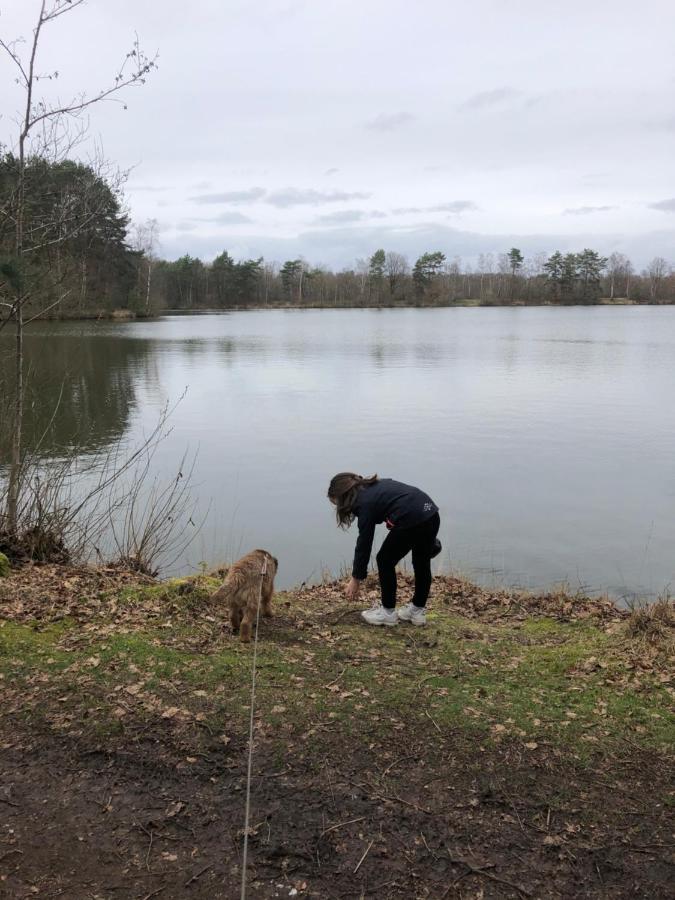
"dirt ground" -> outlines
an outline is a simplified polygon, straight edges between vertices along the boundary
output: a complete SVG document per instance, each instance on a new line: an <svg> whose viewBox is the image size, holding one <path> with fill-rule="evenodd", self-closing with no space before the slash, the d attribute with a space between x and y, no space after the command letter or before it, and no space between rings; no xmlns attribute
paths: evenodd
<svg viewBox="0 0 675 900"><path fill-rule="evenodd" d="M461 737L440 739L433 726L425 736L400 732L390 746L372 746L366 732L357 744L327 735L297 759L293 753L281 760L256 753L252 797L253 832L249 847L249 897L262 898L298 896L334 898L372 896L387 898L672 898L674 837L672 815L662 806L662 762L629 753L622 759L575 771L566 759L548 759L535 766L518 750L505 747L479 755ZM52 739L6 742L1 757L0 896L10 898L187 898L236 898L239 894L245 783L244 747L206 747L195 764L182 764L155 739L142 738L108 752Z"/></svg>
<svg viewBox="0 0 675 900"><path fill-rule="evenodd" d="M506 708L497 710L504 724L476 731L470 714L451 705L447 687L435 675L450 658L459 682L473 679L474 654L492 652L513 604L492 601L489 624L481 624L486 596L460 597L470 629L459 644L457 620L419 637L397 629L370 629L361 642L358 623L316 596L310 622L308 595L287 599L287 608L261 635L261 696L253 768L247 897L254 898L611 898L672 898L675 879L672 762L661 748L641 745L646 726L582 746L566 729L531 734L517 729ZM109 578L52 570L38 590L25 572L0 596L0 630L24 629L45 644L6 644L0 714L0 897L15 900L32 897L71 900L132 900L240 897L248 716L244 694L215 718L205 717L220 686L190 668L210 654L213 666L230 666L228 677L246 690L251 653L224 635L207 648L202 634L181 626L176 610L190 590L140 601L114 620L126 643L113 646ZM146 635L153 654L187 652L157 683L137 641L141 621L156 620L158 605L175 616ZM573 697L609 684L602 659L591 665L579 684L567 677ZM613 648L620 619L600 603L595 611L598 640ZM547 619L549 650L563 648L565 603L556 599L548 608L563 622L556 631ZM372 664L376 673L395 665L407 692L397 693L384 670L381 683L363 668ZM526 629L536 605L520 597L515 605ZM591 720L579 729L580 741L603 726ZM410 659L429 653L423 678ZM517 629L512 634L528 649L542 649ZM444 584L450 610L460 586ZM514 664L495 655L506 679ZM475 704L492 686L478 681ZM56 676L60 653L70 661ZM520 692L508 699L516 716ZM44 623L35 622L39 602Z"/></svg>

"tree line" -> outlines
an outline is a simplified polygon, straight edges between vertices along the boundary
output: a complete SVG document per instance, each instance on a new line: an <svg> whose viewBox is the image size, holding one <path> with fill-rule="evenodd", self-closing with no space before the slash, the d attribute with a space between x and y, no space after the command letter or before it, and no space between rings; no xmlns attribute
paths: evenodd
<svg viewBox="0 0 675 900"><path fill-rule="evenodd" d="M339 271L311 264L299 257L279 263L260 258L236 260L225 250L208 263L187 254L170 262L157 255L158 227L154 220L132 225L124 206L122 180L93 165L65 159L54 162L37 155L23 161L8 152L0 157L0 322L12 316L12 298L27 284L31 291L23 291L23 316L83 317L107 315L153 315L164 309L189 310L281 306L425 306L473 303L486 305L596 303L604 300L643 303L675 303L675 275L667 260L656 256L644 270L638 272L626 256L618 252L606 257L587 247L575 253L538 254L527 259L517 247L501 254L483 253L472 263L433 249L411 261L401 253L380 249ZM14 209L20 183L23 193L23 253L20 262L12 251L15 240Z"/></svg>
<svg viewBox="0 0 675 900"><path fill-rule="evenodd" d="M156 306L172 309L209 309L278 306L436 306L468 302L489 305L529 304L594 304L604 300L643 303L675 303L675 272L666 260L658 256L639 273L624 254L614 253L607 257L588 247L574 253L539 254L527 260L518 247L501 254L482 253L473 265L438 249L421 254L412 264L403 254L378 248L369 258L358 259L353 267L337 270L314 266L299 257L279 264L259 258L236 261L225 251L208 264L187 254L174 261L158 260L155 265L154 286Z"/></svg>

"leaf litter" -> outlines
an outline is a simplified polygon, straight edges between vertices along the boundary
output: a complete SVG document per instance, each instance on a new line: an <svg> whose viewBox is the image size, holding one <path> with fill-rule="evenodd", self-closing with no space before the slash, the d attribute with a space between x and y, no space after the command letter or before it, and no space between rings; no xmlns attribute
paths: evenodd
<svg viewBox="0 0 675 900"><path fill-rule="evenodd" d="M601 598L484 590L461 579L440 577L434 581L431 626L425 631L364 629L335 582L278 595L275 620L262 626L254 760L251 896L512 897L665 897L672 874L672 772L666 751L672 660L661 619L644 641L631 634L630 615ZM109 895L183 897L220 897L236 896L242 824L250 652L231 636L222 612L208 603L216 580L208 575L163 584L115 570L44 566L18 570L0 584L0 747L7 828L0 836L0 895L63 893L73 898ZM410 578L400 576L401 594L410 589Z"/></svg>

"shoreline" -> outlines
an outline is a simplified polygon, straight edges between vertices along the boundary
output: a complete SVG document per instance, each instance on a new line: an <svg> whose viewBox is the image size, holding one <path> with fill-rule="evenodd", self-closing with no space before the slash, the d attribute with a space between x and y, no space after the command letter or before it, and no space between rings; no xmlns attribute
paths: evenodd
<svg viewBox="0 0 675 900"><path fill-rule="evenodd" d="M161 309L150 313L140 313L130 310L93 311L87 314L74 314L35 316L30 321L45 322L91 322L96 321L111 322L152 321L167 316L211 315L245 311L310 310L415 310L478 308L483 309L526 308L583 308L606 307L673 307L675 303L667 302L646 302L621 299L614 300L602 299L594 303L567 303L544 301L533 302L519 301L503 303L482 302L478 300L463 300L445 303L423 304L378 304L348 305L318 304L250 304L211 308L194 308L190 309L174 308Z"/></svg>

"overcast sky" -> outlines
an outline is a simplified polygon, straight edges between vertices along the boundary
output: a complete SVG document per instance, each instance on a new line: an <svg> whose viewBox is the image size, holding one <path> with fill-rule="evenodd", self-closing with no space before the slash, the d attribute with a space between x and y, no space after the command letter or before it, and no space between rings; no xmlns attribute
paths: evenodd
<svg viewBox="0 0 675 900"><path fill-rule="evenodd" d="M658 254L675 263L675 1L668 0L566 0L565 4L530 0L415 0L113 0L91 0L46 30L40 69L59 70L58 95L106 85L137 31L146 52L159 51L159 67L144 87L126 91L127 109L111 101L91 113L90 133L118 166L133 167L125 193L133 220L159 219L162 255L173 258L187 252L208 260L225 248L236 257L290 258L301 254L311 262L342 267L382 246L411 256L433 248L471 262L479 252L499 253L514 245L527 253L590 247L626 252L639 267ZM6 39L28 34L40 0L0 0L0 34ZM20 103L3 60L0 141L12 142L12 112Z"/></svg>

